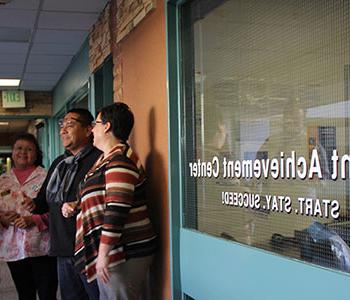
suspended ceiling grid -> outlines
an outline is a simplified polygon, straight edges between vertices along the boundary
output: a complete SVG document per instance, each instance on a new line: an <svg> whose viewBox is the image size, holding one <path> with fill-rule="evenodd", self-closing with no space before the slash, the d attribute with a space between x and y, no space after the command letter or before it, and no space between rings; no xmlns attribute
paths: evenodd
<svg viewBox="0 0 350 300"><path fill-rule="evenodd" d="M49 91L53 89L88 35L90 27L95 23L108 0L13 0L7 4L0 6L0 78L21 78L20 89L36 91Z"/></svg>

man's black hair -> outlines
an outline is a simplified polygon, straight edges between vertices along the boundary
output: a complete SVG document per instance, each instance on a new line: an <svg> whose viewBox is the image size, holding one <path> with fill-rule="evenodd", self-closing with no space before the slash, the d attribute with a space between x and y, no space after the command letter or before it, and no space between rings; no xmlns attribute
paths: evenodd
<svg viewBox="0 0 350 300"><path fill-rule="evenodd" d="M74 113L79 115L79 121L82 125L86 127L91 125L91 124L94 119L92 115L89 110L82 108L72 108L74 109L70 109L66 114L70 113Z"/></svg>
<svg viewBox="0 0 350 300"><path fill-rule="evenodd" d="M128 105L124 103L120 102L115 103L104 107L100 110L101 118L102 122L105 123L109 122L111 125L111 129L114 136L124 142L128 140L129 136L134 124L134 117Z"/></svg>

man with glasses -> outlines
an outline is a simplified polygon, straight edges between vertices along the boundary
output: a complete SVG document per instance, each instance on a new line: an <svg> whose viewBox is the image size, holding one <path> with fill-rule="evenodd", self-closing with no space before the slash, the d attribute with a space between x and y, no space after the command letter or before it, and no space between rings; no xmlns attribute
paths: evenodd
<svg viewBox="0 0 350 300"><path fill-rule="evenodd" d="M28 198L25 201L27 207L37 213L42 213L49 212L50 249L49 254L57 257L59 281L62 300L99 299L99 294L96 280L88 284L85 274L80 274L76 269L74 265L74 252L76 228L76 215L66 219L62 216L61 209L63 203L75 201L77 189L80 182L99 156L102 153L92 145L93 140L92 129L93 118L90 112L85 109L71 109L59 123L61 141L66 150L65 153L54 160L49 169L48 174L37 197L32 200Z"/></svg>

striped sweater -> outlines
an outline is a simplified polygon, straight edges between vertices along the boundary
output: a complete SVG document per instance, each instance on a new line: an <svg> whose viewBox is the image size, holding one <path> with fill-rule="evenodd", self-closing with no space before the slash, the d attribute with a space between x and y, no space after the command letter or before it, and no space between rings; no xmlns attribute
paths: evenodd
<svg viewBox="0 0 350 300"><path fill-rule="evenodd" d="M80 211L77 217L77 225L75 253L76 265L81 271L86 273L89 283L96 278L96 266L99 244L100 242L113 246L109 254L109 267L119 264L130 258L147 256L155 252L155 235L148 214L144 194L146 177L139 159L127 144L119 144L105 157L101 156L86 176L79 189Z"/></svg>

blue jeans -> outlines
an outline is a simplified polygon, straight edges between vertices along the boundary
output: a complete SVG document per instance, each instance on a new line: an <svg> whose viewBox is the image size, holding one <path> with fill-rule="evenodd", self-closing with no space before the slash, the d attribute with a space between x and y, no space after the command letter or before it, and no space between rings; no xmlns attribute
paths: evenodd
<svg viewBox="0 0 350 300"><path fill-rule="evenodd" d="M58 274L61 296L62 300L99 300L99 293L98 286L96 280L90 283L88 283L85 275L80 273L75 267L73 257L57 257L57 262Z"/></svg>

